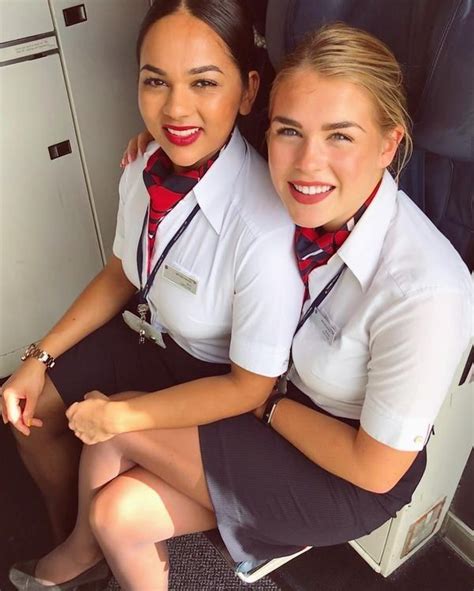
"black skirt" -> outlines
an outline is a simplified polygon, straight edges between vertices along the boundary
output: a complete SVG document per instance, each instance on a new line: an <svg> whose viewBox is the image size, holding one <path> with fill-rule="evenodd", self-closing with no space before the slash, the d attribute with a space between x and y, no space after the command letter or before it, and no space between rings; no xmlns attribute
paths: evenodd
<svg viewBox="0 0 474 591"><path fill-rule="evenodd" d="M234 561L257 560L292 554L305 546L325 546L342 543L368 534L386 521L411 500L411 496L422 476L426 465L426 450L421 451L408 471L395 487L386 494L378 494L364 490L328 472L311 461L280 435L250 413L199 427L201 452L208 486L216 514L220 534ZM314 405L310 399L290 383L288 396L308 406L328 414ZM354 427L359 427L359 420L340 419Z"/></svg>
<svg viewBox="0 0 474 591"><path fill-rule="evenodd" d="M166 344L166 350L147 339L141 346L138 342L138 334L126 325L120 313L109 322L97 330L59 357L54 368L48 370L48 374L67 406L82 399L87 392L97 390L108 395L130 390L149 392L169 387L203 377L229 373L231 367L227 364L218 364L206 362L195 358L180 347L167 335L163 336Z"/></svg>

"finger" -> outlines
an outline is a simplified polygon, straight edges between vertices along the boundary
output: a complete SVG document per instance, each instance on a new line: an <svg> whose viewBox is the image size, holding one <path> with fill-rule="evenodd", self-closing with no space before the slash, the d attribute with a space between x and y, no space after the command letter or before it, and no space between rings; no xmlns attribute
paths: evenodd
<svg viewBox="0 0 474 591"><path fill-rule="evenodd" d="M36 418L32 418L31 420L30 427L32 427L41 428L43 425L43 421L40 419Z"/></svg>
<svg viewBox="0 0 474 591"><path fill-rule="evenodd" d="M26 399L25 407L24 407L22 415L23 422L29 427L34 416L35 411L37 402L37 399L29 395Z"/></svg>
<svg viewBox="0 0 474 591"><path fill-rule="evenodd" d="M128 160L127 151L125 151L122 156L122 158L120 163L120 167L124 169L128 162Z"/></svg>
<svg viewBox="0 0 474 591"><path fill-rule="evenodd" d="M4 402L6 406L6 410L7 418L10 422L14 423L18 422L21 418L21 411L19 401L16 396L10 396L6 393L4 396Z"/></svg>
<svg viewBox="0 0 474 591"><path fill-rule="evenodd" d="M82 433L78 431L74 431L74 435L81 441L84 443L86 443L86 436Z"/></svg>
<svg viewBox="0 0 474 591"><path fill-rule="evenodd" d="M148 132L143 132L139 134L137 141L138 146L138 150L141 155L143 155L147 148L148 144L150 141L150 136Z"/></svg>
<svg viewBox="0 0 474 591"><path fill-rule="evenodd" d="M19 399L17 397L14 393L5 390L2 396L2 418L5 414L5 417L18 431L27 436L31 433L27 425L23 422Z"/></svg>
<svg viewBox="0 0 474 591"><path fill-rule="evenodd" d="M31 435L30 434L30 430L27 425L26 426L20 418L18 421L10 421L15 428L24 435L27 436Z"/></svg>
<svg viewBox="0 0 474 591"><path fill-rule="evenodd" d="M136 138L134 138L128 143L127 150L127 163L131 163L132 162L136 159L137 155L137 142Z"/></svg>
<svg viewBox="0 0 474 591"><path fill-rule="evenodd" d="M91 400L98 399L107 398L106 396L99 391L91 391L87 393L86 393L84 397L84 400Z"/></svg>
<svg viewBox="0 0 474 591"><path fill-rule="evenodd" d="M73 416L75 412L76 408L79 403L78 402L74 402L67 410L65 414L66 414L66 417L70 420Z"/></svg>
<svg viewBox="0 0 474 591"><path fill-rule="evenodd" d="M1 406L2 419L5 425L6 424L8 423L7 413L6 415L6 410L3 398L2 396L0 400Z"/></svg>

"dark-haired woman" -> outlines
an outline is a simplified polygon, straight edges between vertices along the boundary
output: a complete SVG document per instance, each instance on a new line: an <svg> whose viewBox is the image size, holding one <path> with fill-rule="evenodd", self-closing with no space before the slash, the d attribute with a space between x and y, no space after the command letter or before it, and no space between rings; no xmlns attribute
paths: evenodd
<svg viewBox="0 0 474 591"><path fill-rule="evenodd" d="M3 414L22 434L19 449L42 490L59 533L68 499L66 493L77 465L66 431L65 405L70 428L85 444L99 443L122 433L121 446L106 462L109 471L91 472L81 481L79 518L71 536L42 560L12 568L11 579L18 588L51 583L72 587L103 576L100 551L88 523L90 494L127 469L126 475L112 484L138 492L140 520L133 518L128 542L113 557L108 548L108 527L102 529L103 495L94 502L93 530L102 534L100 545L124 588L165 588L167 575L166 544L150 545L142 555L136 550L144 533L159 542L171 536L216 526L200 459L198 426L253 410L266 400L278 375L286 368L291 340L300 310L303 292L292 252L293 225L273 190L265 163L241 137L235 125L236 116L249 113L258 87L258 75L251 68L253 32L235 0L159 0L147 14L139 38L139 105L145 124L157 141L141 158L126 168L122 177L117 228L111 260L52 331L26 353L26 361L3 389ZM119 312L138 288L138 309L125 312L125 320L141 334L129 329ZM92 447L85 447L82 463L87 466ZM133 514L123 506L119 518Z"/></svg>

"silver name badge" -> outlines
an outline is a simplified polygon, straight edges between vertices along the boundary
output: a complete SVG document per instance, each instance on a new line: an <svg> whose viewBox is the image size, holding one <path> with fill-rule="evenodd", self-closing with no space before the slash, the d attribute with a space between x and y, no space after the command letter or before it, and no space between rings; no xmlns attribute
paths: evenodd
<svg viewBox="0 0 474 591"><path fill-rule="evenodd" d="M325 312L318 308L315 315L314 314L316 324L318 325L324 338L328 343L330 345L332 345L339 331L338 326L334 324Z"/></svg>
<svg viewBox="0 0 474 591"><path fill-rule="evenodd" d="M197 293L198 285L198 280L185 272L172 266L166 263L163 267L163 277L172 283L195 295Z"/></svg>
<svg viewBox="0 0 474 591"><path fill-rule="evenodd" d="M121 314L125 322L131 329L140 334L141 329L145 338L153 342L162 348L166 348L166 344L164 342L162 334L157 328L151 325L147 322L142 321L138 316L127 310Z"/></svg>

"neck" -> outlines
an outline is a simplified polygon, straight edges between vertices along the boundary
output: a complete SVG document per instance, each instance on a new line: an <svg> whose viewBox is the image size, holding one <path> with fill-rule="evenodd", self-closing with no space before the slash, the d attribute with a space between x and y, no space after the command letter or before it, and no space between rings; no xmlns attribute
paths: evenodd
<svg viewBox="0 0 474 591"><path fill-rule="evenodd" d="M210 153L198 161L191 165L187 166L181 166L176 164L172 162L173 169L175 173L181 173L186 172L190 170L195 170L199 169L202 165L207 163L210 159L214 159L216 155L218 155L221 150L226 147L230 140L232 136L232 131L231 133L224 143L216 150Z"/></svg>
<svg viewBox="0 0 474 591"><path fill-rule="evenodd" d="M383 177L383 172L378 180L372 184L372 190L366 194L364 198L359 200L350 211L350 213L345 215L343 219L332 220L323 226L323 230L330 232L334 232L338 230L344 226L348 221L352 219L365 202L373 198L378 191Z"/></svg>

